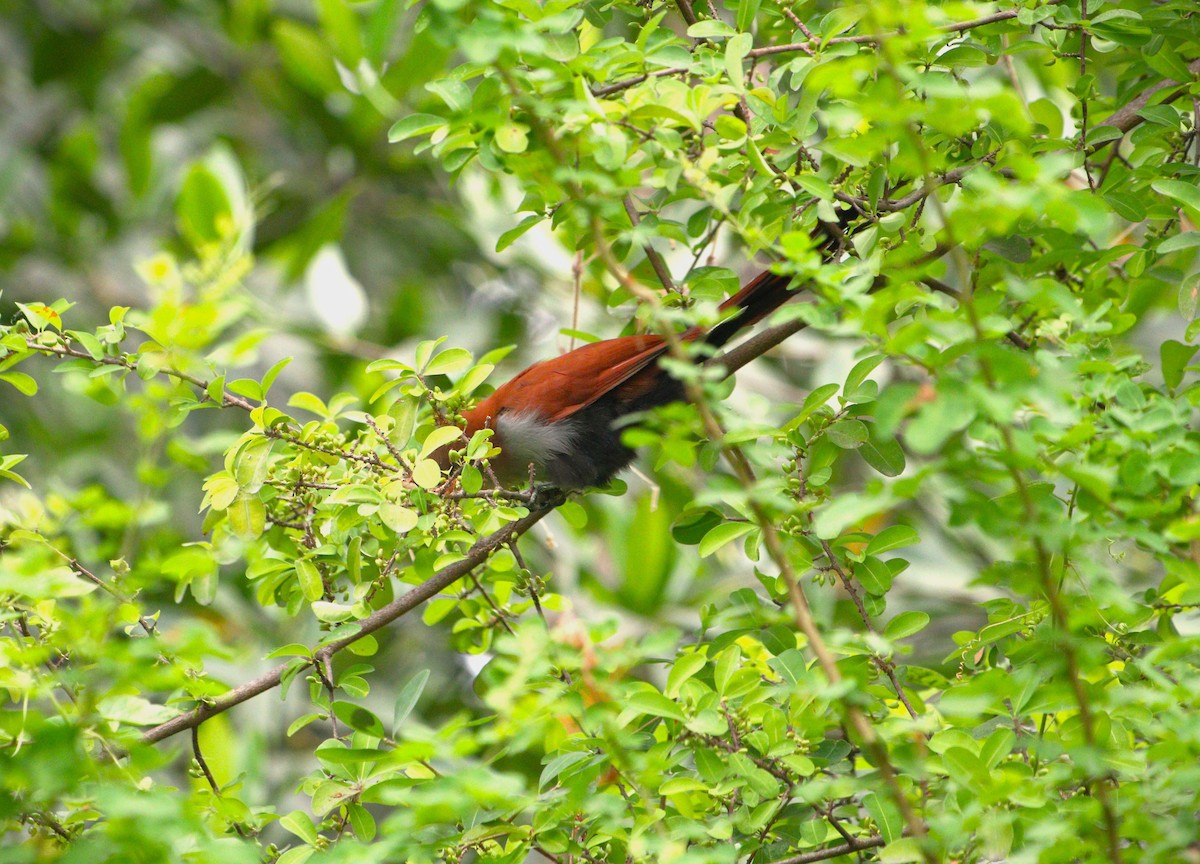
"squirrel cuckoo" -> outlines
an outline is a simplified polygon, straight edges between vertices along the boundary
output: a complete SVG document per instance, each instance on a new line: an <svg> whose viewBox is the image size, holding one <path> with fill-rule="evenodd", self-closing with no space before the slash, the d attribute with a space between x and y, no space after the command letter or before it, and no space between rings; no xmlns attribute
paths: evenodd
<svg viewBox="0 0 1200 864"><path fill-rule="evenodd" d="M684 386L657 362L669 349L663 337L655 335L631 335L593 343L528 367L464 414L466 436L486 427L494 430L492 441L502 451L490 464L504 484L527 478L531 463L537 478L545 479L564 491L602 485L631 463L635 453L622 443L618 423L625 416L684 399ZM709 329L697 325L679 335L681 342L699 341L718 349L742 330L758 322L791 297L790 277L767 272L763 272L718 307L734 314ZM433 455L443 468L448 467L449 445Z"/></svg>

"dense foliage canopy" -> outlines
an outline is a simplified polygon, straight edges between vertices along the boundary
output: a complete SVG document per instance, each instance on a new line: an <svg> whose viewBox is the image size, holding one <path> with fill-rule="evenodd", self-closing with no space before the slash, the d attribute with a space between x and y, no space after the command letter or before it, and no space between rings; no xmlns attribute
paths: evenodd
<svg viewBox="0 0 1200 864"><path fill-rule="evenodd" d="M841 857L885 861L1184 861L1200 844L1200 459L1197 298L1200 284L1200 15L1193 0L1025 0L1013 3L654 0L315 0L38 0L5 4L0 262L0 862L652 862L798 864ZM734 387L716 365L668 359L690 395L625 433L650 476L572 497L493 487L487 431L467 441L446 421L525 362L625 329L667 333L714 318L716 303L764 267L795 276L798 299L774 314ZM429 456L448 443L460 450L452 485Z"/></svg>

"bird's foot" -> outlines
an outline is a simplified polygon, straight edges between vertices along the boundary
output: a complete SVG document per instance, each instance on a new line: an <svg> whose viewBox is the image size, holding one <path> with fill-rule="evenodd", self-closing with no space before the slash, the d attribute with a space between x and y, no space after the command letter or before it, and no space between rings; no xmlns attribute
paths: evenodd
<svg viewBox="0 0 1200 864"><path fill-rule="evenodd" d="M539 510L554 509L567 501L567 493L555 485L547 483L537 483L530 488L530 499L529 506L531 510Z"/></svg>

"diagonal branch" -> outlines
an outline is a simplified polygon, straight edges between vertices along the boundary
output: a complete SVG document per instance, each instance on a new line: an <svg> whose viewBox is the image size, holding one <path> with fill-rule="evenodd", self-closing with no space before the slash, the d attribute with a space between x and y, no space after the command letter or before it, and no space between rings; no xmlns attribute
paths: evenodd
<svg viewBox="0 0 1200 864"><path fill-rule="evenodd" d="M1144 90L1100 123L1101 125L1114 127L1126 133L1144 121L1138 112L1146 106L1154 95L1167 87L1178 87L1189 82L1182 82L1171 80L1162 80ZM1200 58L1191 62L1187 67L1194 79L1200 78ZM1163 98L1161 105L1170 102L1184 95L1186 91L1180 90ZM1096 149L1113 142L1109 141L1099 145Z"/></svg>
<svg viewBox="0 0 1200 864"><path fill-rule="evenodd" d="M466 575L499 548L521 536L564 501L560 492L545 497L526 516L477 541L460 560L444 567L427 580L359 622L359 631L322 646L313 652L311 663L322 664L335 654L369 634L385 627L416 608ZM210 718L280 685L285 674L293 664L293 660L274 669L145 732L141 739L146 743L156 743L187 729L195 728Z"/></svg>
<svg viewBox="0 0 1200 864"><path fill-rule="evenodd" d="M769 864L814 864L818 862L840 857L856 852L886 845L887 841L881 835L862 838L853 838L850 842L810 852L797 854L771 862Z"/></svg>
<svg viewBox="0 0 1200 864"><path fill-rule="evenodd" d="M807 327L807 322L799 319L791 321L769 328L745 340L733 349L706 360L704 365L719 366L723 368L723 377L731 376L748 363L785 341L791 336Z"/></svg>

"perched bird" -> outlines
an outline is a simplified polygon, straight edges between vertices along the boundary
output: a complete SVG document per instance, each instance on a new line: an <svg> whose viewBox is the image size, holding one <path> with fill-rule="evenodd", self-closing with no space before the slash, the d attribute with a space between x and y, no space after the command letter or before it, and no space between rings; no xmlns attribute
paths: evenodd
<svg viewBox="0 0 1200 864"><path fill-rule="evenodd" d="M467 438L480 429L493 428L492 443L502 450L490 463L499 480L507 484L528 478L532 463L537 481L548 481L564 491L602 485L631 463L635 453L621 442L621 418L684 398L684 385L660 366L658 360L669 351L665 338L655 335L632 335L592 343L527 368L463 414ZM793 295L789 288L791 277L764 271L718 307L734 314L710 328L695 326L679 335L682 342L702 341L715 349L725 344L739 332L764 318ZM433 455L445 467L449 467L448 446Z"/></svg>

